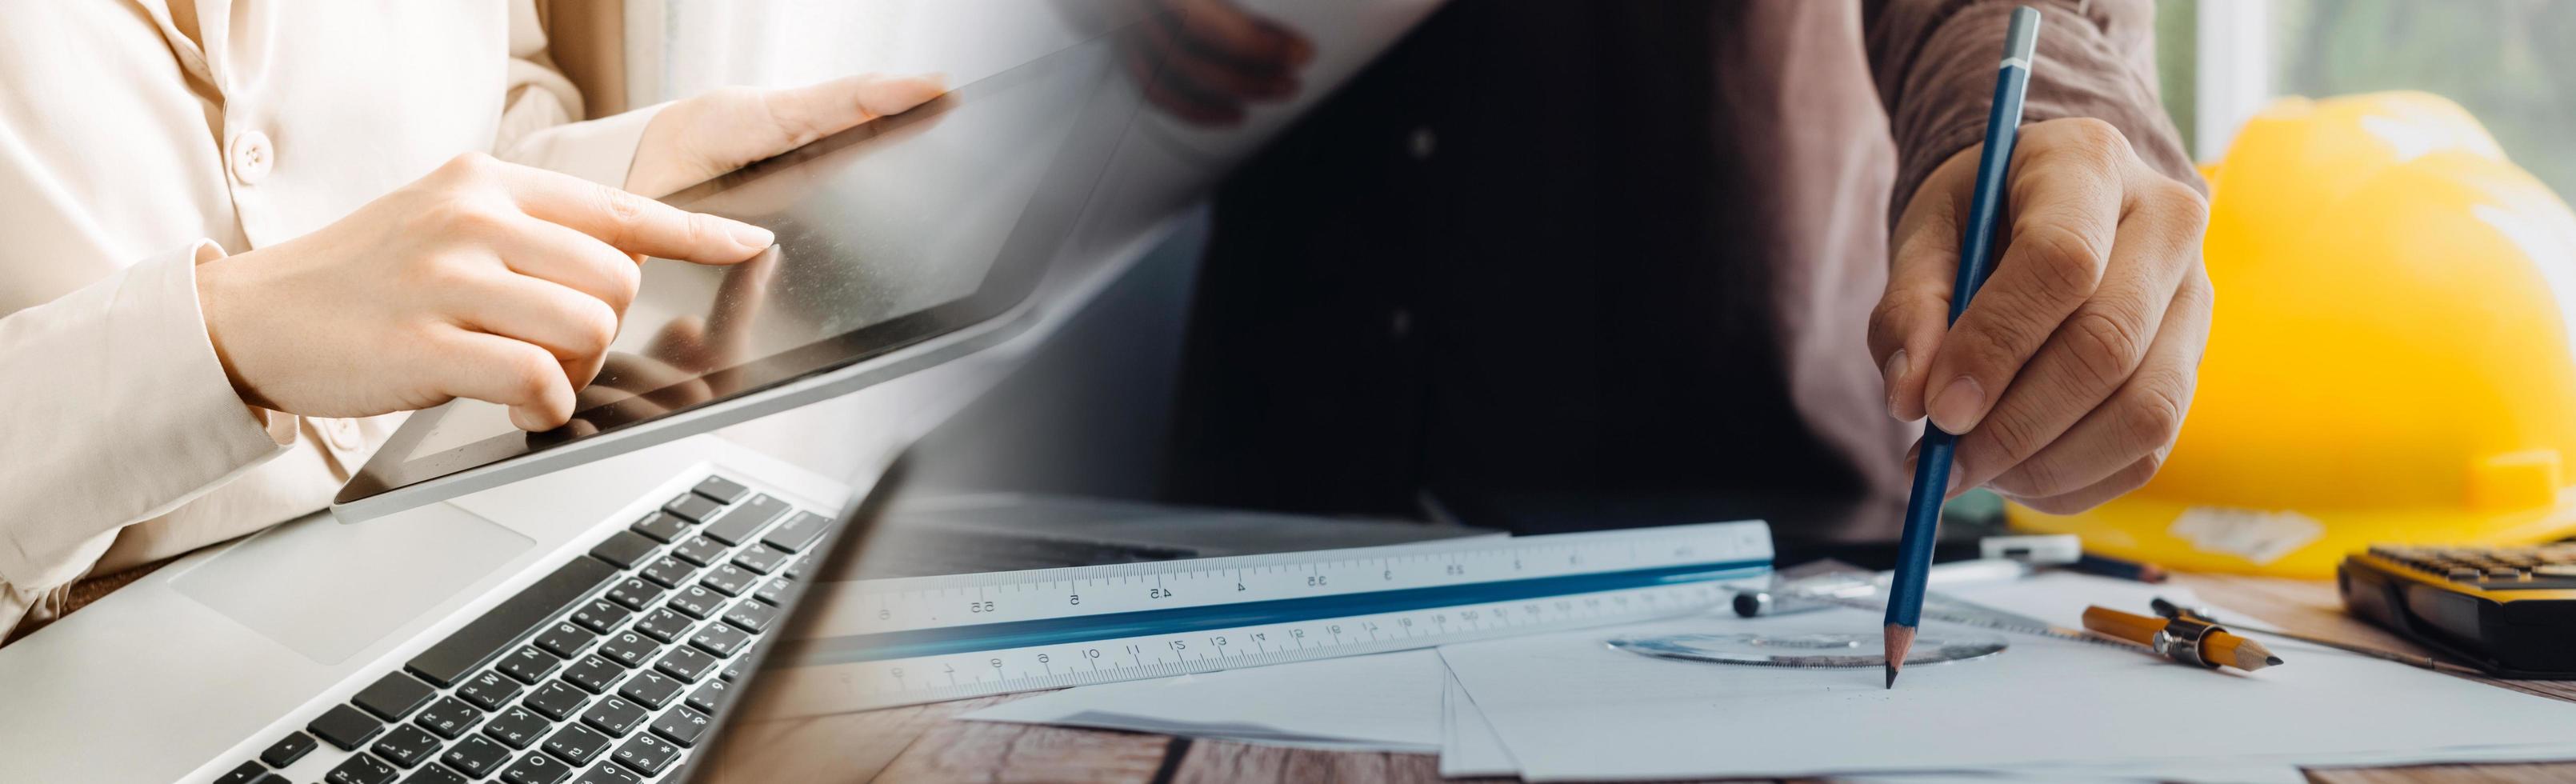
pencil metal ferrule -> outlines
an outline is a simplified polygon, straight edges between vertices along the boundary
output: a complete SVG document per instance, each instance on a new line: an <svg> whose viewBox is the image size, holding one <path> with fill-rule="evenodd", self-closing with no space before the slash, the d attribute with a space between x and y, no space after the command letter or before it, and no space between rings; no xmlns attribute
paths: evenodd
<svg viewBox="0 0 2576 784"><path fill-rule="evenodd" d="M2203 640L2212 632L2224 632L2225 628L2188 615L2171 618L2151 639L2150 646L2156 652L2175 661L2211 669L2219 668L2219 663L2208 661L2202 654Z"/></svg>

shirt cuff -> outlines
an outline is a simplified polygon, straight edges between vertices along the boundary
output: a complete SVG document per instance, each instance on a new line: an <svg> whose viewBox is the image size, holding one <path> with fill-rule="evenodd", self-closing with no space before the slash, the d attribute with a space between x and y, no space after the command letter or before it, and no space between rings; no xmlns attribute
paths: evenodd
<svg viewBox="0 0 2576 784"><path fill-rule="evenodd" d="M279 446L292 446L297 440L299 416L262 408L244 403L245 407L257 425ZM193 276L194 267L223 258L227 255L218 245L209 241L202 241L192 247L189 280L192 301L198 302L199 341L211 356L213 352L210 335L203 330L202 302L194 299L195 284ZM228 374L226 379L227 387L230 383Z"/></svg>
<svg viewBox="0 0 2576 784"><path fill-rule="evenodd" d="M7 370L30 374L0 380L0 398L53 414L15 425L0 444L48 448L49 460L0 479L0 495L31 501L19 524L0 528L0 581L17 588L47 588L52 581L84 570L107 535L128 524L162 515L285 450L271 431L284 416L257 417L233 389L205 329L194 274L199 258L221 257L221 250L203 241L152 257L63 297L9 316L13 331L0 331L0 354L19 364Z"/></svg>

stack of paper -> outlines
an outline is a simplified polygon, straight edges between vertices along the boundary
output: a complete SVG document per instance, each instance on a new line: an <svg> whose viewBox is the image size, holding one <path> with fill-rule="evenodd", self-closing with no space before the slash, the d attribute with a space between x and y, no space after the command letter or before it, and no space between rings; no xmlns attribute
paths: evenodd
<svg viewBox="0 0 2576 784"><path fill-rule="evenodd" d="M1447 776L1519 775L1532 780L1838 775L1918 782L1969 774L2055 780L2302 781L2297 766L2576 759L2576 705L2308 645L2265 640L2290 663L2255 673L2201 671L2115 648L2014 633L2005 653L1980 660L1908 668L1898 690L1883 689L1879 670L1806 670L1657 660L1606 647L1609 637L1673 632L1876 633L1881 619L1867 612L1837 610L1777 618L1703 617L1463 644L1419 651L1068 690L987 709L967 718L1099 726L1263 742L1388 750L1437 749ZM2154 595L2190 599L2172 589L2067 574L1951 592L1972 601L2072 626L2087 604L2143 608Z"/></svg>

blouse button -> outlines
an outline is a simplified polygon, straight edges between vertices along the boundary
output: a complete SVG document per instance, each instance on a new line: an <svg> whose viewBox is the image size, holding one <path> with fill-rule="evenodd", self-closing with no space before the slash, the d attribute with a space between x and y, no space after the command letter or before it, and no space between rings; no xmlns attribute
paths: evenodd
<svg viewBox="0 0 2576 784"><path fill-rule="evenodd" d="M264 177L271 169L274 153L270 139L261 132L250 131L235 136L230 146L230 171L237 181L245 185L254 184Z"/></svg>

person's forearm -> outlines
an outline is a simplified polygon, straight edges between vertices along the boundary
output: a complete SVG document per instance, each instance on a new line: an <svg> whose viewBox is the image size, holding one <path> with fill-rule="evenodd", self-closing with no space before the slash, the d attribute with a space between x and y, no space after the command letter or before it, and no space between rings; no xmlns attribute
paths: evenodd
<svg viewBox="0 0 2576 784"><path fill-rule="evenodd" d="M1864 27L1874 80L1889 115L1900 166L1892 197L1896 216L1932 169L1979 140L1992 93L2006 17L2015 6L2028 5L2041 9L2044 19L2038 58L2046 66L2034 68L2025 108L2026 123L2072 117L2104 119L2122 132L2143 160L2163 174L2204 189L2156 93L2152 0L1867 0Z"/></svg>

